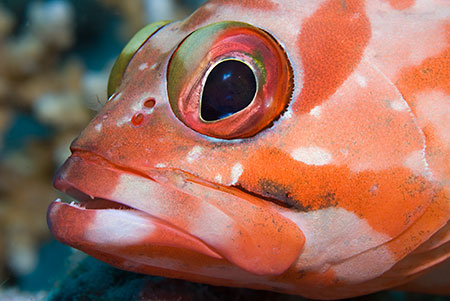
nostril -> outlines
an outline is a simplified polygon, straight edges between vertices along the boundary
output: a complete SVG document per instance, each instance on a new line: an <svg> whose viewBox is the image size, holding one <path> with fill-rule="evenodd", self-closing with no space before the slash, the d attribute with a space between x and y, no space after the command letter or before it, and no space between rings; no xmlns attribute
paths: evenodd
<svg viewBox="0 0 450 301"><path fill-rule="evenodd" d="M131 122L134 126L138 126L142 123L144 119L144 115L142 113L138 113L136 114L132 117Z"/></svg>
<svg viewBox="0 0 450 301"><path fill-rule="evenodd" d="M154 98L150 98L148 99L144 102L144 106L147 108L153 108L155 106L156 102L156 100Z"/></svg>

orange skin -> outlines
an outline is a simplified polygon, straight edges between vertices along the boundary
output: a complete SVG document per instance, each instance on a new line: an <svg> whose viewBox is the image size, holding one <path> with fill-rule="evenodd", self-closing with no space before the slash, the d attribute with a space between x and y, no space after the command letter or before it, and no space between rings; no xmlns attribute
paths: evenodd
<svg viewBox="0 0 450 301"><path fill-rule="evenodd" d="M129 62L119 86L104 107L71 146L73 154L55 176L55 187L82 201L81 205L54 201L47 214L50 228L57 239L119 268L138 272L212 284L271 290L318 299L348 298L398 286L411 290L450 295L449 259L450 255L450 73L450 7L446 1L383 0L259 1L216 0L205 4L186 20L165 25L146 41ZM271 67L263 68L257 98L278 115L268 122L263 118L250 122L263 107L254 102L233 116L207 124L196 115L203 77L210 65L208 49L236 31L227 27L207 41L196 40L191 52L181 55L192 31L205 32L206 26L224 21L236 21L250 24L256 33L261 30L259 47L280 48L275 56L266 55L254 68L264 64ZM236 39L236 47L252 49L243 39ZM169 66L177 60L187 65L174 71ZM281 72L276 81L266 70ZM269 101L268 95L275 95L275 102ZM252 30L239 31L253 36Z"/></svg>

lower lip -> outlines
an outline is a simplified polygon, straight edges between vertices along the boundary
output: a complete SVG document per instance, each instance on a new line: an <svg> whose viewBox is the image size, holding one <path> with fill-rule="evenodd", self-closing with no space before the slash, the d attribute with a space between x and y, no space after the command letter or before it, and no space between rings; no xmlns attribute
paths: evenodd
<svg viewBox="0 0 450 301"><path fill-rule="evenodd" d="M152 245L172 247L191 250L213 258L222 259L222 257L211 249L204 243L192 236L165 223L165 222L137 210L119 209L86 209L78 206L65 203L57 200L50 205L47 216L49 227L52 233L59 241L79 249L95 246L95 249L107 251L111 248L118 247L135 247Z"/></svg>

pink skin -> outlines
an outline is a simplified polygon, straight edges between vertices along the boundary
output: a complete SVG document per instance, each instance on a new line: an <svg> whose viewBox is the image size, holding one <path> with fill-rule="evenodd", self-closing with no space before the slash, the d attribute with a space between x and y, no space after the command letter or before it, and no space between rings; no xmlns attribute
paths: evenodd
<svg viewBox="0 0 450 301"><path fill-rule="evenodd" d="M450 6L437 0L430 1L440 13L433 13L421 1L210 1L185 21L169 23L154 35L132 57L118 90L71 146L72 154L55 177L55 187L79 199L82 204L51 203L47 215L51 231L57 239L121 269L214 284L280 291L318 299L346 298L402 285L415 279L424 279L422 285L405 285L404 288L450 295L450 283L443 283L443 270L438 267L448 265L450 227L447 225L450 217L449 123L443 122L450 111L448 73ZM280 116L252 132L252 108L213 124L203 123L195 112L208 63L204 58L209 46L199 42L197 51L187 54L184 77L174 86L167 85L174 80L167 74L174 56L190 33L216 22L235 20L264 30L263 40L268 34L277 41L271 47L282 47L280 62L289 61L290 71L278 71L292 80L293 86L279 85L269 76L267 86L274 94L259 93L270 112L272 103L285 105ZM246 134L233 136L233 125L244 125ZM169 100L168 86L182 96ZM193 117L187 121L178 119L187 111ZM416 46L418 35L429 42ZM264 63L279 66L270 57ZM276 95L273 103L263 95ZM416 32L415 22L420 22L420 30ZM286 105L284 95L292 95ZM384 19L393 21L389 25L380 21ZM173 106L183 112L174 113Z"/></svg>

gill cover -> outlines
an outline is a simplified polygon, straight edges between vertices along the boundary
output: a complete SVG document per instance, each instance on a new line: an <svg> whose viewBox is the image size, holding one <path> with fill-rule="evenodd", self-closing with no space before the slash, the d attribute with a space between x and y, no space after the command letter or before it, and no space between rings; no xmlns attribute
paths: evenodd
<svg viewBox="0 0 450 301"><path fill-rule="evenodd" d="M176 116L185 124L193 130L205 135L225 139L232 139L250 137L267 127L283 112L289 102L292 90L292 80L290 64L282 47L271 35L263 30L246 23L230 21L225 21L211 24L196 30L181 42L172 57L168 69L168 94L171 107Z"/></svg>
<svg viewBox="0 0 450 301"><path fill-rule="evenodd" d="M131 39L124 48L115 62L113 66L108 80L107 91L108 99L112 96L120 84L124 73L130 61L134 55L147 40L160 29L171 21L160 21L149 24L137 32Z"/></svg>

